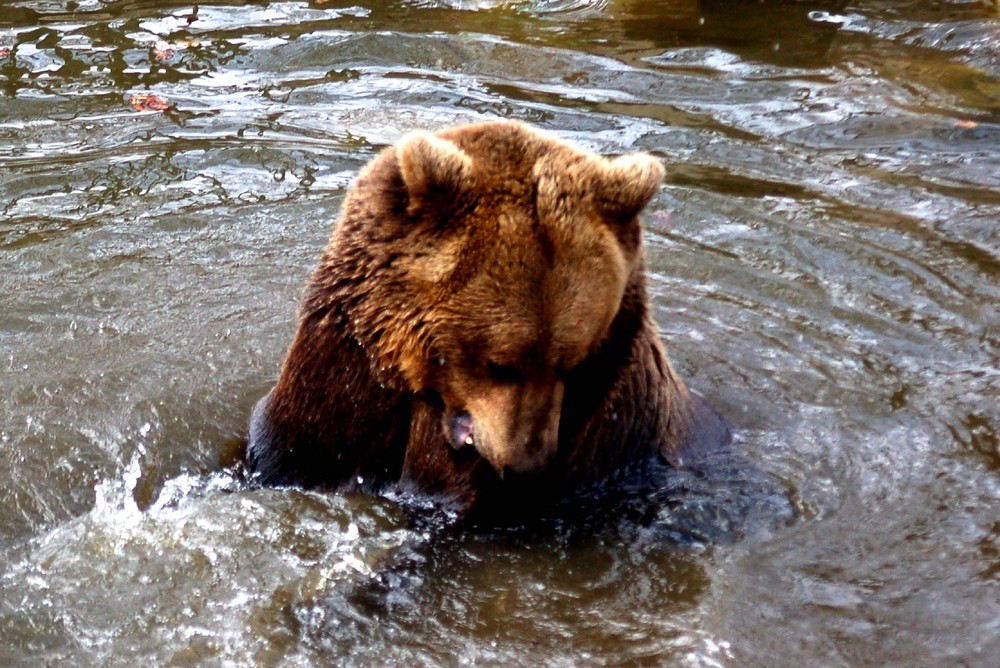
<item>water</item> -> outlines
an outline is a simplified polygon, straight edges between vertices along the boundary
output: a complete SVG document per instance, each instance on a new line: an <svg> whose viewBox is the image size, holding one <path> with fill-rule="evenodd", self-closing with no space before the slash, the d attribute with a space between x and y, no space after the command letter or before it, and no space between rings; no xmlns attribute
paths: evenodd
<svg viewBox="0 0 1000 668"><path fill-rule="evenodd" d="M763 666L930 665L996 666L1000 661L1000 315L1000 17L994 4L974 1L648 2L605 0L200 3L28 0L0 4L0 530L0 665L185 665L474 664ZM647 149L662 158L668 174L646 234L656 315L677 368L726 415L746 456L785 485L800 517L788 526L763 525L735 541L673 542L642 524L626 521L539 536L436 533L412 525L391 500L245 488L231 473L252 403L271 385L291 336L299 291L318 257L352 173L404 131L495 117L522 118L606 154ZM167 112L136 112L128 98L149 92L169 100Z"/></svg>

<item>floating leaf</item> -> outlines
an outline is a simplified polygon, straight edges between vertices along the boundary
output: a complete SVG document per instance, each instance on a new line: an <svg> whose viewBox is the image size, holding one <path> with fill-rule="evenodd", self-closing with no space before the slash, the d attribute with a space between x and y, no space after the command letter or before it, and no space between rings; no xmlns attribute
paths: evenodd
<svg viewBox="0 0 1000 668"><path fill-rule="evenodd" d="M953 123L953 127L963 129L974 129L978 127L978 123L974 121L968 120L957 120Z"/></svg>
<svg viewBox="0 0 1000 668"><path fill-rule="evenodd" d="M0 47L0 58L3 58L9 56L12 50L8 47Z"/></svg>
<svg viewBox="0 0 1000 668"><path fill-rule="evenodd" d="M130 105L137 111L143 112L148 111L164 111L168 109L170 105L168 100L159 96L151 94L133 94L128 100Z"/></svg>

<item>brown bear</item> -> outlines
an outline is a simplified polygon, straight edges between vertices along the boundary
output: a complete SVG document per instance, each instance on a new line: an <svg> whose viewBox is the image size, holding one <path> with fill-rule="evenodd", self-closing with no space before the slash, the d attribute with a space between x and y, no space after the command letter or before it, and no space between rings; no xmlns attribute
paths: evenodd
<svg viewBox="0 0 1000 668"><path fill-rule="evenodd" d="M378 492L401 487L446 500L465 516L487 509L502 516L508 508L566 497L658 456L675 463L683 448L705 449L728 440L728 431L717 415L685 387L668 362L649 312L638 215L660 187L664 169L652 156L637 153L608 160L517 122L501 121L410 134L372 160L359 174L348 193L330 241L303 297L297 332L274 388L254 408L248 443L248 469L261 484L310 486Z"/></svg>

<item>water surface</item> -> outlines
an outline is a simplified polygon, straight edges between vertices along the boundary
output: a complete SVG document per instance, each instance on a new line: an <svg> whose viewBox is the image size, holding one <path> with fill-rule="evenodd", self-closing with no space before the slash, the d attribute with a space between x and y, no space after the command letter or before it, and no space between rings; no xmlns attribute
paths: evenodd
<svg viewBox="0 0 1000 668"><path fill-rule="evenodd" d="M0 665L183 665L475 664L764 666L915 665L996 666L1000 660L1000 224L1000 15L986 2L515 0L207 2L25 0L0 7L0 487ZM391 500L244 487L232 473L251 405L272 384L294 328L295 303L327 237L350 178L373 154L408 130L499 117L526 120L604 154L646 149L661 158L668 172L646 235L657 321L678 369L726 415L746 456L784 485L800 517L789 525L755 524L735 541L674 541L631 521L547 535L434 535L412 524ZM166 112L136 112L128 101L141 92L168 100Z"/></svg>

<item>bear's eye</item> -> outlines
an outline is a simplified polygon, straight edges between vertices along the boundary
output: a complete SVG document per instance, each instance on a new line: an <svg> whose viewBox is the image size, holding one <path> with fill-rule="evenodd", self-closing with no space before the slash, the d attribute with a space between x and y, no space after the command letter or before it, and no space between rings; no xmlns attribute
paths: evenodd
<svg viewBox="0 0 1000 668"><path fill-rule="evenodd" d="M499 364L491 361L487 363L487 372L491 379L503 383L517 383L523 381L523 375L516 367L509 365Z"/></svg>

